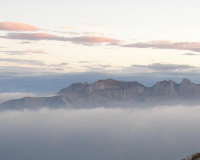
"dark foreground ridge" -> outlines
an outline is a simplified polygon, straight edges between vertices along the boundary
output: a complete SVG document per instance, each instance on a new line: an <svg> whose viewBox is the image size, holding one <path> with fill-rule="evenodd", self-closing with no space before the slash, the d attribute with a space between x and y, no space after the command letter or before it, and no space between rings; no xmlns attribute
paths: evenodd
<svg viewBox="0 0 200 160"><path fill-rule="evenodd" d="M182 160L200 160L200 153L195 153L197 154L194 154Z"/></svg>
<svg viewBox="0 0 200 160"><path fill-rule="evenodd" d="M104 80L100 80L90 84L86 83L73 83L68 87L60 90L55 96L51 97L37 97L33 98L29 97L21 98L23 99L12 100L5 102L0 105L0 109L26 109L24 108L33 109L37 109L42 107L57 108L83 108L106 107L132 107L140 105L141 106L148 106L171 105L200 105L200 84L195 84L187 79L183 79L179 85L171 80L158 82L151 87L147 87L135 81L133 82L126 82L118 81L111 79Z"/></svg>

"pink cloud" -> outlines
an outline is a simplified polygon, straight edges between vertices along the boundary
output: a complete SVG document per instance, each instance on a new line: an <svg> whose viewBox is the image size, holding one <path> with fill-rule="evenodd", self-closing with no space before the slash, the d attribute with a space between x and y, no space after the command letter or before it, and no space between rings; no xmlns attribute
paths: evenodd
<svg viewBox="0 0 200 160"><path fill-rule="evenodd" d="M14 39L23 40L35 40L33 41L42 40L51 40L62 41L66 41L78 44L89 45L103 43L115 43L120 41L115 39L103 37L86 36L78 37L68 37L58 36L46 33L9 33L5 36L0 36L0 38Z"/></svg>
<svg viewBox="0 0 200 160"><path fill-rule="evenodd" d="M74 43L108 43L116 42L120 41L115 39L103 37L96 37L84 36L82 37L74 37L70 39L72 39Z"/></svg>
<svg viewBox="0 0 200 160"><path fill-rule="evenodd" d="M15 22L1 22L0 25L0 30L11 31L37 31L41 29L34 26L28 24Z"/></svg>
<svg viewBox="0 0 200 160"><path fill-rule="evenodd" d="M168 49L185 50L189 50L197 52L200 52L200 43L198 42L177 42L173 43L170 41L153 41L149 42L145 43L147 42L132 43L134 44L123 45L123 47L127 47L140 48L145 48L162 49Z"/></svg>

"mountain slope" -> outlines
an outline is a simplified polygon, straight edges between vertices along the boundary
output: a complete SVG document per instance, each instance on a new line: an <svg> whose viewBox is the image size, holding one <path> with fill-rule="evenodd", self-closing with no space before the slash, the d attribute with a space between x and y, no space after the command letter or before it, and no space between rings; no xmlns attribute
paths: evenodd
<svg viewBox="0 0 200 160"><path fill-rule="evenodd" d="M57 108L69 107L73 106L73 102L66 97L60 96L54 96L52 97L33 97L35 98L30 97L26 97L21 99L13 100L8 101L3 103L0 105L0 109L15 109L22 110L28 108L28 109L32 109L34 110L42 107Z"/></svg>

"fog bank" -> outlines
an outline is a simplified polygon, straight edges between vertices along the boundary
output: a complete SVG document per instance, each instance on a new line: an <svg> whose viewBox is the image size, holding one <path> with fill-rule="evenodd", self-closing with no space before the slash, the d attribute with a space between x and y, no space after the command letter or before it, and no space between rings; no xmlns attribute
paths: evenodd
<svg viewBox="0 0 200 160"><path fill-rule="evenodd" d="M23 110L22 112L18 111L8 111L0 112L0 155L1 159L8 160L12 159L19 160L33 160L37 159L60 160L86 160L90 159L101 160L127 160L131 159L144 160L148 159L159 160L176 160L184 158L196 152L200 151L200 129L199 125L200 119L200 107L169 107L158 107L147 109L120 109L122 108L112 109L98 108L94 109L66 110L62 109L56 110L50 110L46 108L36 111Z"/></svg>

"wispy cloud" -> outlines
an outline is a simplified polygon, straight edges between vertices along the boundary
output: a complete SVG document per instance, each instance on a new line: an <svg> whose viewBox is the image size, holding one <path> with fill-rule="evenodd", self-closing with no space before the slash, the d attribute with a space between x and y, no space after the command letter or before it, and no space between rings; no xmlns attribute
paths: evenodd
<svg viewBox="0 0 200 160"><path fill-rule="evenodd" d="M52 32L63 34L76 35L96 35L101 36L110 35L114 35L110 33L96 32L80 32L66 31L62 31L52 30Z"/></svg>
<svg viewBox="0 0 200 160"><path fill-rule="evenodd" d="M24 23L14 22L1 22L0 25L0 30L11 31L36 31L40 30L40 28Z"/></svg>
<svg viewBox="0 0 200 160"><path fill-rule="evenodd" d="M116 42L120 41L115 39L103 37L96 37L84 36L82 37L75 37L71 38L71 41L74 43L81 43L79 44L84 43L82 44L87 43L103 43L107 42L106 43L112 42Z"/></svg>
<svg viewBox="0 0 200 160"><path fill-rule="evenodd" d="M59 64L52 64L47 66L52 67L54 67L54 69L57 68L61 68L66 66L70 64L68 63L64 62Z"/></svg>
<svg viewBox="0 0 200 160"><path fill-rule="evenodd" d="M54 68L50 70L57 71L63 71L65 69L61 68Z"/></svg>
<svg viewBox="0 0 200 160"><path fill-rule="evenodd" d="M109 46L122 46L121 42L120 44L119 42L120 41L116 42L112 42L107 44Z"/></svg>
<svg viewBox="0 0 200 160"><path fill-rule="evenodd" d="M17 62L15 62L11 65L5 64L7 65L3 65L2 61L0 59L1 64L0 69L0 79L11 79L15 77L15 78L19 77L36 76L45 76L47 74L54 73L51 71L50 73L49 69L42 66L33 65L29 65L28 68L26 63L26 66L19 66L19 63ZM19 87L19 85L16 86L18 87L11 91L14 92L18 91L16 90L25 91ZM11 85L9 84L8 86L7 83L4 89L5 91L10 88ZM12 83L15 83L16 81L15 82L13 81ZM3 61L6 62L7 64L7 61ZM31 84L30 82L29 85ZM1 87L2 89L2 84ZM24 83L23 81L22 83Z"/></svg>
<svg viewBox="0 0 200 160"><path fill-rule="evenodd" d="M31 65L31 67L35 67L39 69L40 67L40 70L42 66L42 69L50 70L63 71L66 67L67 65L68 67L69 63L64 62L57 64L47 64L43 61L37 60L21 59L13 58L0 58L0 62L6 62L11 63L25 69L26 67L27 69L27 66L23 67L23 65L29 65L28 69ZM13 65L9 66L9 64L6 64L6 66L2 65L2 67L13 67Z"/></svg>
<svg viewBox="0 0 200 160"><path fill-rule="evenodd" d="M92 63L89 61L80 61L77 63Z"/></svg>
<svg viewBox="0 0 200 160"><path fill-rule="evenodd" d="M169 49L184 50L188 50L196 52L200 52L200 43L198 42L176 42L174 43L170 41L153 41L149 42L146 42L148 43L144 42L135 43L124 45L121 46L123 47L127 47L140 48L144 48L161 49Z"/></svg>
<svg viewBox="0 0 200 160"><path fill-rule="evenodd" d="M120 67L118 66L114 66L109 64L96 62L95 61L91 62L83 61L82 64L84 65L80 66L85 69L86 69L87 72L97 72L112 73L119 73ZM80 61L79 63L81 64Z"/></svg>
<svg viewBox="0 0 200 160"><path fill-rule="evenodd" d="M22 41L24 42L20 42L20 44L30 44L34 42L26 41Z"/></svg>
<svg viewBox="0 0 200 160"><path fill-rule="evenodd" d="M43 61L35 60L20 59L16 59L12 58L13 59L7 58L0 58L0 62L8 62L15 63L26 64L40 66L45 66L46 65Z"/></svg>
<svg viewBox="0 0 200 160"><path fill-rule="evenodd" d="M78 37L63 37L50 34L46 33L9 33L5 36L0 36L0 38L14 39L23 40L30 40L34 41L45 40L50 40L63 41L67 41L73 43L85 45L89 45L101 43L108 43L119 42L119 40L105 37L86 36Z"/></svg>
<svg viewBox="0 0 200 160"><path fill-rule="evenodd" d="M42 50L33 50L29 49L31 50L19 51L0 51L1 52L2 52L9 55L22 55L37 54L48 54L48 53Z"/></svg>
<svg viewBox="0 0 200 160"><path fill-rule="evenodd" d="M190 53L185 53L181 55L193 56L200 56L200 54Z"/></svg>
<svg viewBox="0 0 200 160"><path fill-rule="evenodd" d="M81 66L89 69L99 68L100 69L105 69L110 68L113 66L111 65L98 64L95 64L91 65L87 65Z"/></svg>
<svg viewBox="0 0 200 160"><path fill-rule="evenodd" d="M151 69L155 71L178 71L182 70L195 69L199 69L199 67L188 65L180 65L176 64L162 63L152 63L154 64L144 65L133 65L130 67L135 68L144 68Z"/></svg>
<svg viewBox="0 0 200 160"><path fill-rule="evenodd" d="M99 71L107 73L111 73L111 70L113 73L120 74L138 74L155 73L166 74L175 73L182 72L180 73L187 72L196 73L200 73L200 67L190 65L182 64L163 63L154 63L146 65L139 65L137 64L129 66L118 66L104 63L94 62L84 61L80 61L79 64L83 64L80 66L84 68L88 71L91 72L99 72Z"/></svg>
<svg viewBox="0 0 200 160"><path fill-rule="evenodd" d="M63 34L76 35L80 35L81 33L69 31L68 32L64 31L62 31L52 30L52 32Z"/></svg>
<svg viewBox="0 0 200 160"><path fill-rule="evenodd" d="M64 62L59 64L62 66L64 66L70 64L68 63Z"/></svg>

